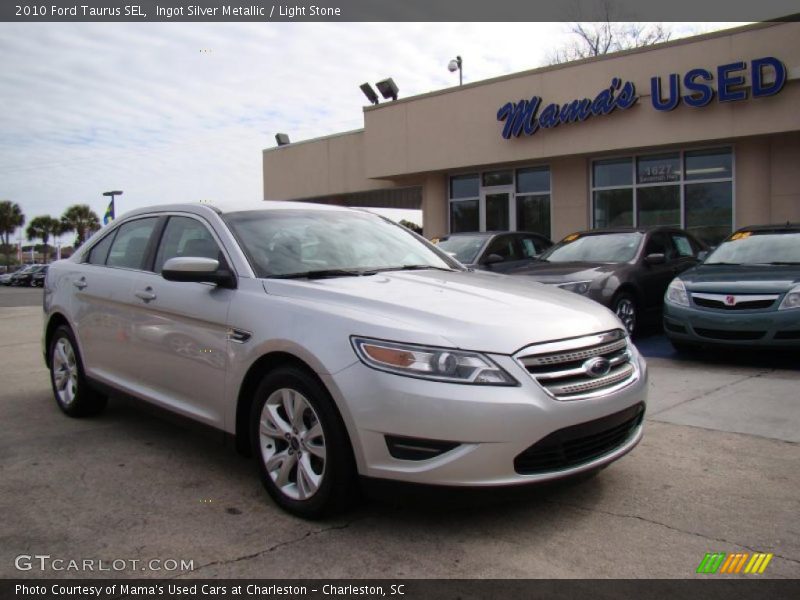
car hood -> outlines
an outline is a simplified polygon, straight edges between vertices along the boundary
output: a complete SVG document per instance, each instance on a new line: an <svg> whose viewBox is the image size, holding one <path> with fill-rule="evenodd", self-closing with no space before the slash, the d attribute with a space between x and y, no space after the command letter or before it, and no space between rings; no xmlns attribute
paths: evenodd
<svg viewBox="0 0 800 600"><path fill-rule="evenodd" d="M510 271L508 275L521 275L530 277L536 281L548 284L556 284L574 281L587 281L613 273L620 268L620 264L612 263L568 262L562 263L535 262L533 264Z"/></svg>
<svg viewBox="0 0 800 600"><path fill-rule="evenodd" d="M439 336L448 344L458 348L503 354L511 354L530 344L585 335L620 328L621 324L613 313L591 300L523 278L516 278L485 272L416 271L412 272L388 272L370 276L310 280L300 279L286 280L264 279L266 293L309 301L312 305L329 304L344 305L348 308L394 321L403 332L409 332L407 337L396 341L415 342L414 332L423 332ZM371 335L368 331L353 331L354 334Z"/></svg>
<svg viewBox="0 0 800 600"><path fill-rule="evenodd" d="M703 264L688 270L680 275L687 288L693 291L715 293L779 293L786 292L800 282L800 267L796 266L763 265L759 266L751 265L709 265Z"/></svg>

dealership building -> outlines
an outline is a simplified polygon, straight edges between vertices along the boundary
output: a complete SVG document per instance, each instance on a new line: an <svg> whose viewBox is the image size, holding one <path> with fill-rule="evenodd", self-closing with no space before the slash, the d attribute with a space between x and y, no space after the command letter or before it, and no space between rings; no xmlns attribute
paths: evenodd
<svg viewBox="0 0 800 600"><path fill-rule="evenodd" d="M263 152L264 199L304 200L354 206L422 209L425 237L439 237L450 232L496 230L538 231L556 240L575 230L613 226L678 225L714 244L738 226L800 220L800 22L764 23L519 73L365 107L363 129L268 149Z"/></svg>

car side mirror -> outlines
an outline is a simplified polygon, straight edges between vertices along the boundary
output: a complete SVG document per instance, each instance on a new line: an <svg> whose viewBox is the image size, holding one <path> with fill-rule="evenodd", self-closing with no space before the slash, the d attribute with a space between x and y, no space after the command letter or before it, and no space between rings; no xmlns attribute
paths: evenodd
<svg viewBox="0 0 800 600"><path fill-rule="evenodd" d="M646 256L644 260L647 264L652 265L657 265L666 263L666 256L662 253L653 253Z"/></svg>
<svg viewBox="0 0 800 600"><path fill-rule="evenodd" d="M502 262L504 262L504 258L497 254L490 254L484 258L481 262L481 264L486 265L490 265Z"/></svg>
<svg viewBox="0 0 800 600"><path fill-rule="evenodd" d="M221 287L236 288L236 279L232 272L227 269L221 268L218 260L201 257L175 257L166 261L163 266L161 275L165 280L183 282L211 282Z"/></svg>
<svg viewBox="0 0 800 600"><path fill-rule="evenodd" d="M704 262L709 255L709 251L705 250L701 250L703 251L698 252L697 257L698 261L703 262Z"/></svg>

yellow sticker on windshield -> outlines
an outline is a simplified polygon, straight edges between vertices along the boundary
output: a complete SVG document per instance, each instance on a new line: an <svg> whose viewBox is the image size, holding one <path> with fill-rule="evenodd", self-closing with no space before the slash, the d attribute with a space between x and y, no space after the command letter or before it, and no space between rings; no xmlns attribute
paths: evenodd
<svg viewBox="0 0 800 600"><path fill-rule="evenodd" d="M432 244L438 244L440 240L438 239L440 238L433 237L435 238L431 238L431 240L430 240Z"/></svg>
<svg viewBox="0 0 800 600"><path fill-rule="evenodd" d="M745 232L737 232L732 235L729 239L729 241L733 241L743 239L749 238L751 236L752 232L748 231L743 231Z"/></svg>
<svg viewBox="0 0 800 600"><path fill-rule="evenodd" d="M563 241L566 242L571 242L575 240L576 239L578 239L579 235L578 233L574 233L565 237Z"/></svg>

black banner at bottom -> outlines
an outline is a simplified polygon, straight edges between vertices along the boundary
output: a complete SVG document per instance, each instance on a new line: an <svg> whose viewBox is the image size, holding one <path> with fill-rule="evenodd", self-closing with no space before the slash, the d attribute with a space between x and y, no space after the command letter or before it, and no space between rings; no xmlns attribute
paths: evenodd
<svg viewBox="0 0 800 600"><path fill-rule="evenodd" d="M215 599L254 600L299 600L391 598L402 600L543 599L579 599L604 600L608 599L665 600L699 599L708 600L778 600L800 598L800 580L785 580L720 578L700 580L540 580L422 580L418 579L376 580L322 580L318 579L296 580L203 580L199 579L145 580L84 579L38 580L0 580L0 598L26 600L113 600L125 598L146 598L150 600L211 600Z"/></svg>

